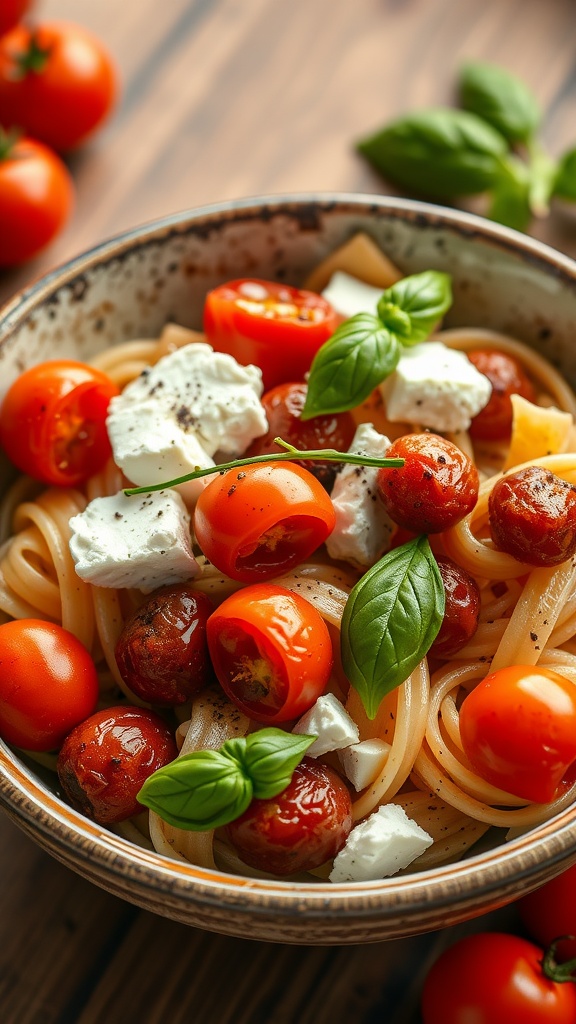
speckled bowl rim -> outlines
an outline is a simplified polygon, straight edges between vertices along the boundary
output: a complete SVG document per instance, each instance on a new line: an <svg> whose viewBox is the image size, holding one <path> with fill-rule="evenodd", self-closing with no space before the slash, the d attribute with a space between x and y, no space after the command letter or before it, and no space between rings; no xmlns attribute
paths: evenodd
<svg viewBox="0 0 576 1024"><path fill-rule="evenodd" d="M576 860L576 805L568 808L530 833L491 850L450 865L382 881L348 884L309 884L244 878L183 863L141 848L87 820L52 794L4 743L0 742L0 802L14 821L56 857L119 895L130 885L125 897L140 902L150 893L196 907L211 907L258 916L341 919L339 942L347 942L347 916L370 923L370 919L407 919L403 935L426 930L428 917L437 917L440 908L461 909L461 920L513 899L522 887L525 892ZM88 268L113 261L138 245L207 228L213 220L215 227L224 220L240 221L310 211L311 217L334 211L371 214L416 222L423 228L444 228L469 239L478 238L570 283L576 291L576 263L547 245L476 216L426 203L391 197L344 193L299 193L232 200L174 214L124 232L59 266L19 292L0 311L0 345L52 291L79 278Z"/></svg>

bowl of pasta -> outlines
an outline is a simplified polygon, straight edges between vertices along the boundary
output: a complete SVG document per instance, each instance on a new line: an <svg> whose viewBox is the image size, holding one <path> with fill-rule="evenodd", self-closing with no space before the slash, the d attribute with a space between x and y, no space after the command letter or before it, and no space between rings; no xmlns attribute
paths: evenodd
<svg viewBox="0 0 576 1024"><path fill-rule="evenodd" d="M313 195L237 201L180 214L124 234L69 262L15 297L0 314L2 475L0 575L0 803L17 824L58 860L116 895L180 922L238 936L301 943L367 942L430 931L502 906L576 861L576 377L571 348L576 322L576 264L532 239L458 211L388 197Z"/></svg>

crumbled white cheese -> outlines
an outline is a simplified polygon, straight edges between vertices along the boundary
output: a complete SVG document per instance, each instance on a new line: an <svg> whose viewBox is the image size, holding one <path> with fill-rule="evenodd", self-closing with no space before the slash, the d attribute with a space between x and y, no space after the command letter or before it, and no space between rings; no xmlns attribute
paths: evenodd
<svg viewBox="0 0 576 1024"><path fill-rule="evenodd" d="M110 403L107 425L115 461L132 482L143 486L173 479L195 470L214 465L213 456L218 452L225 456L237 456L243 453L253 440L267 431L267 420L259 399L263 389L261 372L256 366L242 366L230 355L215 352L207 343L192 343L181 348L163 358L133 381Z"/></svg>
<svg viewBox="0 0 576 1024"><path fill-rule="evenodd" d="M433 842L433 838L408 816L400 805L388 804L381 807L367 819L352 829L342 850L337 854L329 877L331 882L363 881L376 880L389 876L406 867L426 850Z"/></svg>
<svg viewBox="0 0 576 1024"><path fill-rule="evenodd" d="M366 312L376 315L378 301L382 298L383 290L369 285L342 271L336 271L332 276L329 283L322 293L323 297L328 300L336 311L346 317L350 317L359 313Z"/></svg>
<svg viewBox="0 0 576 1024"><path fill-rule="evenodd" d="M70 520L71 535L70 548L77 574L84 580L101 587L136 588L149 592L161 586L191 579L198 573L199 567L191 549L190 518L181 498L173 489L128 497L122 491L113 496L97 498L90 502L84 511Z"/></svg>
<svg viewBox="0 0 576 1024"><path fill-rule="evenodd" d="M331 496L336 518L335 526L326 542L328 553L334 559L347 561L361 568L370 566L388 549L394 526L380 499L376 482L378 469L373 467L344 464L337 474ZM389 439L375 430L371 423L365 423L358 426L349 452L384 458L391 443Z"/></svg>
<svg viewBox="0 0 576 1024"><path fill-rule="evenodd" d="M300 734L317 735L316 739L306 752L307 756L318 757L330 751L334 751L358 742L359 736L358 728L343 706L332 693L319 697L310 710L303 715L293 728L293 732Z"/></svg>
<svg viewBox="0 0 576 1024"><path fill-rule="evenodd" d="M454 432L468 429L472 419L488 403L492 389L490 382L486 376L480 373L464 353L451 349L439 342L425 342L403 350L397 369L380 386L385 403L388 419L393 422L415 422L439 431Z"/></svg>
<svg viewBox="0 0 576 1024"><path fill-rule="evenodd" d="M346 747L338 752L338 757L344 773L357 791L363 790L379 776L386 763L391 748L390 744L381 739L373 738Z"/></svg>

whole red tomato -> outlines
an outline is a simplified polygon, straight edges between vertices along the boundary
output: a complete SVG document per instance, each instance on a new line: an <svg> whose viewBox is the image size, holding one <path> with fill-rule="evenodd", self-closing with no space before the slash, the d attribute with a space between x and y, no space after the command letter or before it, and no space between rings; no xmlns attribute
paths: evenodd
<svg viewBox="0 0 576 1024"><path fill-rule="evenodd" d="M116 385L103 373L85 364L69 360L56 360L39 364L22 373L9 389L0 408L0 442L11 461L22 471L47 484L70 486L85 480L102 466L111 453L105 422L110 398L119 393Z"/></svg>
<svg viewBox="0 0 576 1024"><path fill-rule="evenodd" d="M576 958L576 864L538 889L519 900L517 904L522 920L530 934L543 946L548 946L556 939L562 936L574 936L574 940L565 940L558 943L556 951L558 960L562 961Z"/></svg>
<svg viewBox="0 0 576 1024"><path fill-rule="evenodd" d="M274 724L295 719L308 710L325 690L332 669L332 646L327 626L315 608L301 596L277 585L259 584L241 589L224 601L208 620L207 627L208 646L215 673L227 696L249 717L267 724Z"/></svg>
<svg viewBox="0 0 576 1024"><path fill-rule="evenodd" d="M100 41L82 26L63 22L49 22L30 28L20 24L0 40L0 122L7 127L17 126L59 151L66 151L80 144L100 125L111 109L117 92L115 69L111 58Z"/></svg>
<svg viewBox="0 0 576 1024"><path fill-rule="evenodd" d="M71 729L94 711L98 695L98 681L95 666L87 650L71 633L56 624L34 619L23 619L0 625L0 735L5 741L28 750L45 751L56 749Z"/></svg>
<svg viewBox="0 0 576 1024"><path fill-rule="evenodd" d="M31 0L1 0L0 5L0 36L6 33L22 19L24 15L31 5Z"/></svg>
<svg viewBox="0 0 576 1024"><path fill-rule="evenodd" d="M304 560L322 544L335 526L335 513L328 494L312 474L291 462L272 462L245 466L219 475L202 491L195 508L194 531L203 553L220 571L241 582L254 582L271 578L290 569Z"/></svg>
<svg viewBox="0 0 576 1024"><path fill-rule="evenodd" d="M0 267L7 267L21 263L37 255L59 232L67 220L73 206L74 190L70 174L58 156L41 143L29 138L17 138L0 130Z"/></svg>
<svg viewBox="0 0 576 1024"><path fill-rule="evenodd" d="M314 356L321 346L334 332L340 320L338 314L322 296L277 283L258 279L240 279L225 283L207 294L204 311L204 330L209 341L216 350L230 354L243 365L253 363L262 369L265 390L287 381L301 380L310 368Z"/></svg>

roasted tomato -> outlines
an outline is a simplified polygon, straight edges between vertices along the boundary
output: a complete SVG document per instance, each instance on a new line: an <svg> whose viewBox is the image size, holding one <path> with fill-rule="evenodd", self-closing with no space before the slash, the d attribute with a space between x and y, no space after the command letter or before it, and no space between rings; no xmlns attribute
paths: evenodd
<svg viewBox="0 0 576 1024"><path fill-rule="evenodd" d="M94 711L98 696L98 681L95 666L88 652L75 636L58 625L35 619L22 619L0 625L0 734L5 741L28 750L45 751L57 749L71 729Z"/></svg>
<svg viewBox="0 0 576 1024"><path fill-rule="evenodd" d="M84 481L102 467L112 453L105 424L110 399L118 393L118 388L106 375L88 365L68 360L44 362L22 373L7 392L0 410L0 442L12 462L22 471L47 484L71 486Z"/></svg>
<svg viewBox="0 0 576 1024"><path fill-rule="evenodd" d="M3 0L0 4L0 37L6 33L21 20L31 5L31 0Z"/></svg>
<svg viewBox="0 0 576 1024"><path fill-rule="evenodd" d="M291 782L281 794L269 800L253 800L245 813L226 828L228 838L244 862L257 869L276 875L285 875L314 868L333 858L343 846L352 827L351 798L346 784L334 770L309 758L304 758L293 774Z"/></svg>
<svg viewBox="0 0 576 1024"><path fill-rule="evenodd" d="M310 367L314 356L320 347L333 334L340 319L329 303L319 295L277 283L256 279L241 279L225 283L207 294L204 311L204 330L209 341L216 350L230 354L242 364L254 363L261 368L266 390L284 382L302 379Z"/></svg>
<svg viewBox="0 0 576 1024"><path fill-rule="evenodd" d="M547 947L560 936L573 936L574 938L557 942L556 955L559 962L576 958L576 864L538 889L524 897L516 904L523 922L528 931L542 946Z"/></svg>
<svg viewBox="0 0 576 1024"><path fill-rule="evenodd" d="M271 584L260 584L241 589L223 602L210 618L207 625L209 650L216 675L228 697L249 717L267 724L275 724L297 718L311 707L326 688L332 667L332 647L327 627L316 609L300 595Z"/></svg>
<svg viewBox="0 0 576 1024"><path fill-rule="evenodd" d="M468 357L478 370L488 378L492 385L492 393L488 404L473 418L470 429L471 436L476 440L505 440L510 437L512 428L512 413L511 394L517 394L531 402L536 402L536 394L533 386L522 366L514 357L504 353L488 349L479 349L467 352Z"/></svg>
<svg viewBox="0 0 576 1024"><path fill-rule="evenodd" d="M242 470L230 470L217 476L201 493L195 509L194 528L198 542L205 556L222 572L238 581L247 582L269 579L294 567L315 551L325 540L335 526L335 513L329 497L312 474L291 462L247 465Z"/></svg>
<svg viewBox="0 0 576 1024"><path fill-rule="evenodd" d="M388 448L387 457L405 459L402 469L380 469L378 473L378 486L381 498L391 518L401 527L415 533L435 533L448 529L470 512L477 502L479 482L476 467L462 451L441 436L429 433L405 435L399 438Z"/></svg>
<svg viewBox="0 0 576 1024"><path fill-rule="evenodd" d="M210 681L211 674L206 635L206 623L214 607L208 597L183 585L177 585L157 591L142 605L126 623L117 643L115 653L120 674L131 690L144 701L154 704L172 706L182 704Z"/></svg>
<svg viewBox="0 0 576 1024"><path fill-rule="evenodd" d="M489 518L492 537L498 548L528 564L547 567L555 566L576 554L576 488L551 472L540 467L534 466L508 475L496 483L489 497Z"/></svg>
<svg viewBox="0 0 576 1024"><path fill-rule="evenodd" d="M477 584L473 577L449 558L443 556L436 558L444 586L446 600L443 622L429 652L433 656L443 658L453 655L466 645L473 636L478 626L480 607L480 592Z"/></svg>
<svg viewBox="0 0 576 1024"><path fill-rule="evenodd" d="M460 731L465 754L479 775L493 785L521 798L539 803L549 802L557 796L565 774L576 759L576 688L572 682L554 671L538 666L511 666L489 674L465 699L460 710Z"/></svg>
<svg viewBox="0 0 576 1024"><path fill-rule="evenodd" d="M76 727L68 736L61 749L57 764L58 777L69 802L85 816L104 824L122 821L143 809L136 797L146 779L157 770L177 757L177 749L170 729L158 715L146 709L125 705L101 710Z"/></svg>
<svg viewBox="0 0 576 1024"><path fill-rule="evenodd" d="M356 427L353 417L348 412L322 415L302 422L301 415L306 399L307 385L303 382L282 384L263 395L262 402L268 422L268 432L254 441L247 454L254 455L280 452L281 448L273 442L278 437L298 448L312 450L324 448L331 448L341 451L347 451L352 443ZM328 462L295 462L315 475L328 492L332 487L338 465Z"/></svg>

